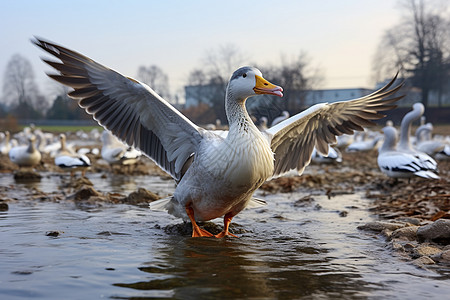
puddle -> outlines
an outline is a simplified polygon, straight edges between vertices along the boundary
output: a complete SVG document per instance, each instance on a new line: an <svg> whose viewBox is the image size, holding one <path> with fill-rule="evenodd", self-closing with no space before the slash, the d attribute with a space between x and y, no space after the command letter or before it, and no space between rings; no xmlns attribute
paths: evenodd
<svg viewBox="0 0 450 300"><path fill-rule="evenodd" d="M231 238L222 239L202 238L197 239L165 233L164 228L182 221L164 213L127 205L107 205L100 208L81 209L70 202L52 203L21 198L16 202L10 202L8 211L0 213L0 299L40 298L45 299L90 299L97 298L128 299L170 298L185 299L255 298L262 299L384 298L395 299L428 298L446 298L450 293L450 275L417 268L393 255L382 238L367 232L356 230L357 226L374 219L367 210L369 202L358 194L337 196L329 199L325 196L313 196L309 201L295 202L307 195L299 193L265 195L259 191L256 196L269 202L266 207L242 212L233 221L247 230L239 239ZM174 182L150 176L123 177L113 176L103 179L99 174L90 174L89 178L97 190L104 192L130 193L140 187L165 195L173 192ZM34 187L46 192L58 191L62 178L46 174ZM11 176L1 175L1 186L15 186L18 190L31 188L28 184L15 184ZM46 236L50 232L58 232L57 236Z"/></svg>

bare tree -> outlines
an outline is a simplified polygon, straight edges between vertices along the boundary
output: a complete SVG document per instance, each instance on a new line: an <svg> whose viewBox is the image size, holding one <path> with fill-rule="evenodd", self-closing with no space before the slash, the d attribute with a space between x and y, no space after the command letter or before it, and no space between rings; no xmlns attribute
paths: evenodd
<svg viewBox="0 0 450 300"><path fill-rule="evenodd" d="M208 50L203 60L203 68L193 70L188 77L188 84L192 86L197 86L200 88L189 88L189 96L196 98L198 104L205 103L210 105L214 116L221 120L225 124L227 120L224 107L225 90L227 83L231 75L236 69L244 64L245 56L235 45L229 44L220 46L215 50Z"/></svg>
<svg viewBox="0 0 450 300"><path fill-rule="evenodd" d="M31 106L34 104L34 100L38 95L38 90L31 64L28 60L19 54L14 54L11 58L8 63L5 70L4 77L3 92L4 96L3 98L6 104L15 106L21 103L26 103Z"/></svg>
<svg viewBox="0 0 450 300"><path fill-rule="evenodd" d="M188 85L193 85L191 86L198 85L203 85L207 83L207 79L206 75L203 70L199 69L194 69L194 70L190 72L188 79Z"/></svg>
<svg viewBox="0 0 450 300"><path fill-rule="evenodd" d="M407 0L402 2L402 7L407 13L401 22L386 32L379 46L374 63L374 71L375 79L379 80L389 76L397 70L400 69L405 77L409 77L414 85L422 89L422 100L425 106L428 104L429 96L431 89L442 93L449 81L450 49L449 45L450 39L449 19L447 19L437 11L425 6L424 0ZM443 2L438 4L446 5Z"/></svg>
<svg viewBox="0 0 450 300"><path fill-rule="evenodd" d="M290 58L283 54L281 58L281 65L265 67L259 67L268 80L282 86L284 91L283 101L277 101L280 100L270 96L260 97L264 99L264 103L257 103L252 110L255 115L263 115L271 121L275 117L279 116L282 111L287 111L291 114L295 114L305 108L305 99L308 91L316 87L322 83L323 79L322 71L317 67L313 66L308 56L305 52L301 52L298 56Z"/></svg>
<svg viewBox="0 0 450 300"><path fill-rule="evenodd" d="M217 47L217 50L209 50L206 55L203 61L205 67L205 71L209 79L217 83L226 83L232 74L237 68L242 66L247 59L245 55L241 52L237 46L233 44L228 44Z"/></svg>
<svg viewBox="0 0 450 300"><path fill-rule="evenodd" d="M293 58L287 58L287 56L282 56L281 60L282 62L281 66L257 66L268 80L283 86L285 98L281 102L273 96L265 95L260 95L253 98L252 101L247 103L247 107L251 113L257 118L263 116L267 117L271 120L279 115L283 110L287 110L291 113L295 113L302 109L306 91L315 87L323 80L320 69L313 67L305 53L303 52ZM212 50L208 51L204 59L204 68L193 70L190 74L188 80L188 84L192 86L202 86L197 89L189 86L189 97L195 97L198 103L206 103L211 106L215 116L220 119L223 123L227 122L224 106L225 89L230 76L236 69L246 64L246 55L242 54L236 46L232 45L220 46L216 51Z"/></svg>
<svg viewBox="0 0 450 300"><path fill-rule="evenodd" d="M147 84L156 92L162 97L168 100L170 99L169 84L168 76L162 71L162 69L155 65L148 66L150 67L141 66L139 67L137 76L139 80Z"/></svg>

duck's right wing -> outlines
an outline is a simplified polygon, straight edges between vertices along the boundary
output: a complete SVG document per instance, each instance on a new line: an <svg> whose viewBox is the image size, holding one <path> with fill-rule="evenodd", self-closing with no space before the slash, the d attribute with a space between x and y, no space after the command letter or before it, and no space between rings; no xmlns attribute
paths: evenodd
<svg viewBox="0 0 450 300"><path fill-rule="evenodd" d="M329 144L336 144L336 136L344 134L352 134L356 131L364 131L363 126L370 126L375 124L370 120L376 120L385 116L379 113L396 107L393 103L401 99L404 95L386 99L384 99L394 94L401 88L402 83L390 89L397 77L396 75L387 85L372 94L356 99L331 103L323 103L317 104L302 112L266 130L265 133L271 145L272 150L275 155L275 164L274 177L292 170L297 170L300 174L310 162L312 153L314 146L323 155L327 155Z"/></svg>
<svg viewBox="0 0 450 300"><path fill-rule="evenodd" d="M61 61L57 62L42 59L60 73L58 74L49 74L51 78L74 89L68 96L78 100L79 105L101 125L127 144L136 147L152 159L163 169L170 174L177 180L181 178L183 165L196 150L203 138L202 130L184 116L146 85L133 79L122 75L115 71L104 66L81 54L50 42L37 38L32 42Z"/></svg>

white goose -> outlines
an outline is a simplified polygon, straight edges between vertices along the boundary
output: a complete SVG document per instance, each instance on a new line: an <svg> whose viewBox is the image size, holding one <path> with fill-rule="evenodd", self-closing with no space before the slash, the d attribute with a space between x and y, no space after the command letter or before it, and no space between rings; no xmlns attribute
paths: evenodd
<svg viewBox="0 0 450 300"><path fill-rule="evenodd" d="M283 111L281 116L276 117L272 122L271 127L272 127L289 118L290 115L288 111Z"/></svg>
<svg viewBox="0 0 450 300"><path fill-rule="evenodd" d="M377 136L372 139L357 141L355 141L348 146L345 151L348 152L363 152L372 150L377 148L378 143L382 138L382 136Z"/></svg>
<svg viewBox="0 0 450 300"><path fill-rule="evenodd" d="M101 154L102 158L111 164L131 165L136 163L142 154L141 152L120 142L116 137L112 135L109 131L105 130L101 136L102 145Z"/></svg>
<svg viewBox="0 0 450 300"><path fill-rule="evenodd" d="M427 123L420 126L416 131L416 144L415 148L419 151L423 152L431 156L433 156L437 159L446 160L450 159L450 145L445 143L443 140L433 139L432 136L433 126L431 123Z"/></svg>
<svg viewBox="0 0 450 300"><path fill-rule="evenodd" d="M60 134L59 138L60 140L60 148L55 157L54 161L56 165L65 171L70 171L72 178L75 171L81 171L81 176L84 177L86 170L92 165L89 159L86 155L78 154L74 152L67 148L66 141L66 137L64 134Z"/></svg>
<svg viewBox="0 0 450 300"><path fill-rule="evenodd" d="M36 140L35 136L31 135L28 139L28 145L24 146L17 146L12 148L9 152L9 157L12 162L16 164L20 167L32 167L40 163L41 157L41 153L37 149L35 144Z"/></svg>
<svg viewBox="0 0 450 300"><path fill-rule="evenodd" d="M316 148L314 148L311 156L312 157L312 161L318 163L333 163L337 162L338 163L342 162L342 153L336 148L330 145L328 153L324 155L319 152L318 152Z"/></svg>
<svg viewBox="0 0 450 300"><path fill-rule="evenodd" d="M397 178L407 178L417 176L427 178L440 179L433 171L429 169L427 164L424 164L419 155L409 152L400 151L396 149L397 139L397 132L395 128L390 126L387 126L382 129L384 133L384 142L379 151L377 162L381 171L390 177Z"/></svg>
<svg viewBox="0 0 450 300"><path fill-rule="evenodd" d="M229 125L229 133L223 138L194 124L146 85L136 80L122 75L76 52L38 38L33 43L62 61L58 62L43 60L59 72L50 77L75 89L68 94L73 98L104 127L129 145L138 148L172 176L179 183L172 197L152 203L152 207L163 207L176 216L191 219L193 230L192 236L211 236L211 234L197 225L195 221L205 221L224 216L224 230L215 237L232 235L228 229L231 219L248 205L257 201L252 201L253 192L268 178L294 170L301 173L309 163L314 146L322 153L328 153L328 144L336 142L336 135L351 134L356 130L363 130L362 126L373 125L372 120L384 117L377 112L396 107L391 104L401 98L384 99L399 90L400 86L390 89L393 81L383 88L365 97L348 101L318 104L262 132L254 125L245 107L246 99L261 93L282 96L282 88L265 80L258 69L251 67L241 67L233 73L226 89L225 107Z"/></svg>
<svg viewBox="0 0 450 300"><path fill-rule="evenodd" d="M427 154L413 149L410 141L411 129L412 122L418 119L423 115L424 111L424 107L422 103L415 103L413 106L413 110L407 113L403 118L401 123L400 132L400 138L399 142L397 146L397 150L417 156L421 163L421 166L432 172L437 172L437 164L435 160Z"/></svg>
<svg viewBox="0 0 450 300"><path fill-rule="evenodd" d="M4 136L4 138L1 144L0 145L0 153L3 155L7 155L9 152L11 148L10 137L10 133L9 131L5 131Z"/></svg>

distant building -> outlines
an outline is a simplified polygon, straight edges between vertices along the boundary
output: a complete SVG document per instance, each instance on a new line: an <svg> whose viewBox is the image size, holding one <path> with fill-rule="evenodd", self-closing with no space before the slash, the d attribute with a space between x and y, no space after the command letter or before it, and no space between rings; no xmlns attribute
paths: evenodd
<svg viewBox="0 0 450 300"><path fill-rule="evenodd" d="M205 103L212 106L214 97L222 97L224 100L225 91L225 87L220 84L210 84L206 85L185 86L185 109L193 106L197 106L201 103Z"/></svg>
<svg viewBox="0 0 450 300"><path fill-rule="evenodd" d="M287 93L283 100L288 102L282 109L287 110L291 113L297 112L318 103L329 102L329 103L357 98L365 96L373 92L388 83L390 79L377 83L374 89L362 88L323 89L303 91L291 91L288 96ZM205 103L212 106L212 99L224 99L225 91L225 87L218 84L211 84L209 85L185 86L185 109L193 106L197 106L201 103ZM409 86L405 83L405 87L401 91L407 95L396 104L400 106L409 106L417 102L421 102L421 89ZM442 105L446 106L450 105L450 95L446 94L438 96L436 92L430 91L429 105L434 106ZM258 96L247 104L253 108L268 102L263 96ZM394 82L394 86L404 81L399 78Z"/></svg>
<svg viewBox="0 0 450 300"><path fill-rule="evenodd" d="M315 104L323 102L328 102L330 103L339 101L352 99L362 97L371 93L373 90L365 88L346 88L344 89L327 89L311 90L307 91L303 105L304 106L308 107Z"/></svg>

